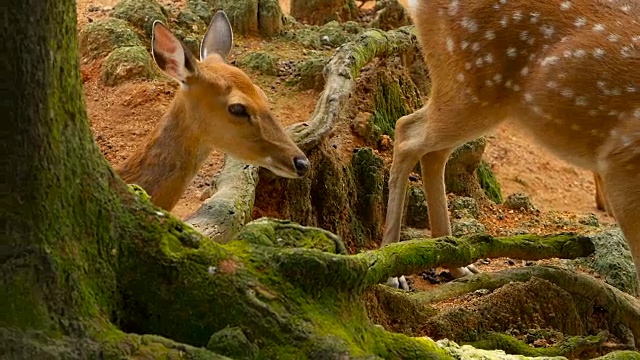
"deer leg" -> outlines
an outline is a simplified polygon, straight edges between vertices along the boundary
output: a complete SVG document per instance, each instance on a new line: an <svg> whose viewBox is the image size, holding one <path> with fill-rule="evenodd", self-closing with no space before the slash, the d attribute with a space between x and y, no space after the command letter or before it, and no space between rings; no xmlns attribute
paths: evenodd
<svg viewBox="0 0 640 360"><path fill-rule="evenodd" d="M391 243L398 242L400 237L401 224L406 194L406 190L409 174L424 152L420 143L419 139L414 139L412 131L407 128L413 128L417 125L424 122L426 114L426 108L424 107L409 115L403 116L396 122L395 141L392 164L390 169L389 188L389 196L383 238L381 246L385 246Z"/></svg>
<svg viewBox="0 0 640 360"><path fill-rule="evenodd" d="M390 171L389 196L382 247L399 240L408 179L408 175L417 162L421 162L433 236L443 236L451 234L444 181L444 171L447 160L453 149L467 141L482 134L501 122L487 117L478 116L474 109L465 109L469 112L460 113L463 106L449 106L445 108L434 105L433 95L430 102L420 110L399 119L396 125L393 161ZM452 276L461 277L472 273L466 268L452 269ZM390 278L388 284L395 286L402 285L402 279ZM475 118L473 122L466 121L471 117Z"/></svg>
<svg viewBox="0 0 640 360"><path fill-rule="evenodd" d="M449 216L444 177L446 163L454 148L450 148L428 153L423 156L420 161L422 172L422 180L425 191L431 231L431 234L434 238L451 235L451 228ZM467 276L472 274L472 270L465 267L450 269L451 274L456 278Z"/></svg>
<svg viewBox="0 0 640 360"><path fill-rule="evenodd" d="M609 216L613 217L613 214L611 210L611 207L604 192L604 189L602 183L602 179L598 173L594 172L594 179L596 188L596 192L595 197L597 207L599 210L607 212Z"/></svg>
<svg viewBox="0 0 640 360"><path fill-rule="evenodd" d="M640 156L635 156L636 160L634 166L627 163L612 163L607 167L606 171L600 173L602 179L602 185L605 192L609 207L622 231L627 242L636 268L637 279L640 283L640 205L640 171L638 170L640 166Z"/></svg>

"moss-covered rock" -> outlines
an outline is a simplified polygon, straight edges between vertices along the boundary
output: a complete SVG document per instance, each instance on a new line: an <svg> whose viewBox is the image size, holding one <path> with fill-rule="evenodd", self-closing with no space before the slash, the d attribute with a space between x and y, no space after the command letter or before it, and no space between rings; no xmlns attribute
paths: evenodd
<svg viewBox="0 0 640 360"><path fill-rule="evenodd" d="M344 22L357 19L358 10L354 0L292 0L290 11L291 15L298 20L313 25L322 25L328 22L333 21Z"/></svg>
<svg viewBox="0 0 640 360"><path fill-rule="evenodd" d="M363 29L358 23L351 21L344 23L340 23L336 21L332 21L322 26L312 26L300 25L294 26L284 32L284 38L295 41L300 43L306 47L313 49L335 48L345 43L354 40L357 34L361 33Z"/></svg>
<svg viewBox="0 0 640 360"><path fill-rule="evenodd" d="M500 185L497 179L490 166L486 161L482 160L478 165L476 172L477 177L481 187L484 191L485 195L493 202L499 204L503 202L503 199Z"/></svg>
<svg viewBox="0 0 640 360"><path fill-rule="evenodd" d="M126 21L114 18L106 18L90 23L83 27L79 34L79 42L81 57L89 59L93 59L106 56L118 47L142 46L143 44L138 35L130 26Z"/></svg>
<svg viewBox="0 0 640 360"><path fill-rule="evenodd" d="M462 218L466 217L473 218L477 219L480 214L480 209L478 203L474 198L468 197L456 197L451 204L451 208L454 216L458 218Z"/></svg>
<svg viewBox="0 0 640 360"><path fill-rule="evenodd" d="M152 26L154 21L159 20L166 24L167 24L167 12L156 0L122 0L115 6L111 15L114 17L127 21L137 28L145 32L146 35L150 38L152 34Z"/></svg>
<svg viewBox="0 0 640 360"><path fill-rule="evenodd" d="M130 80L143 80L154 79L157 75L150 55L146 48L142 46L132 46L130 47L122 47L115 50L106 58L102 68L102 82L106 85L111 86L115 86Z"/></svg>
<svg viewBox="0 0 640 360"><path fill-rule="evenodd" d="M231 359L246 360L254 359L258 352L258 347L249 341L240 327L227 327L212 335L207 345L207 349L219 354L230 357Z"/></svg>
<svg viewBox="0 0 640 360"><path fill-rule="evenodd" d="M635 269L628 245L620 229L613 229L606 231L597 233L589 236L595 245L595 253L591 256L587 258L581 258L571 261L574 263L589 267L601 274L607 283L633 296L637 296L639 291L638 286L638 281Z"/></svg>
<svg viewBox="0 0 640 360"><path fill-rule="evenodd" d="M313 57L301 61L296 64L297 71L299 72L299 79L298 83L302 89L308 89L323 90L325 83L323 73L324 68L328 61L328 59L323 57Z"/></svg>
<svg viewBox="0 0 640 360"><path fill-rule="evenodd" d="M255 51L247 54L242 57L238 59L237 64L241 67L257 71L263 74L268 75L277 75L278 71L278 57L270 52L259 51Z"/></svg>
<svg viewBox="0 0 640 360"><path fill-rule="evenodd" d="M407 208L405 218L405 225L416 228L425 228L429 227L429 220L427 203L423 187L418 184L411 183L409 186L407 198Z"/></svg>
<svg viewBox="0 0 640 360"><path fill-rule="evenodd" d="M523 193L515 193L508 196L504 202L504 207L514 210L535 211L536 209L531 200L529 196Z"/></svg>
<svg viewBox="0 0 640 360"><path fill-rule="evenodd" d="M482 223L477 220L473 218L462 218L453 220L451 225L452 229L452 235L456 237L469 236L467 235L481 234L486 233L486 227Z"/></svg>

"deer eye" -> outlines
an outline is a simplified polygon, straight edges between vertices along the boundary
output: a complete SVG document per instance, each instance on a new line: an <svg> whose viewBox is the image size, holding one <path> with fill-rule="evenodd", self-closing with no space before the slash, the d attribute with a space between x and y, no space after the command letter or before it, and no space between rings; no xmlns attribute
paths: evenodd
<svg viewBox="0 0 640 360"><path fill-rule="evenodd" d="M228 106L228 112L233 115L235 116L248 118L249 116L247 109L243 104L235 103L237 104L232 104Z"/></svg>

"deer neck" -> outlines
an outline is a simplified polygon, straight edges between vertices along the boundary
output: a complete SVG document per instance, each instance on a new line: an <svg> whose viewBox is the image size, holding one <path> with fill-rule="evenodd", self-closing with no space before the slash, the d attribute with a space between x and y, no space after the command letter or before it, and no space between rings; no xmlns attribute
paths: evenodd
<svg viewBox="0 0 640 360"><path fill-rule="evenodd" d="M158 206L170 211L178 201L212 150L205 142L199 129L191 123L192 118L182 94L178 93L158 125L150 135L145 144L141 147L116 170L125 182L140 185L151 197L151 201Z"/></svg>

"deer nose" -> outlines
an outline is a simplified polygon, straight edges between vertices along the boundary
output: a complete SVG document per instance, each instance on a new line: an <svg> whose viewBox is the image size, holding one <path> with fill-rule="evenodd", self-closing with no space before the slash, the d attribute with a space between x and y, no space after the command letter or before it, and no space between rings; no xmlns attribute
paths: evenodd
<svg viewBox="0 0 640 360"><path fill-rule="evenodd" d="M294 160L294 166L296 170L298 176L302 177L303 176L308 172L310 165L310 164L309 160L305 157L295 157Z"/></svg>

